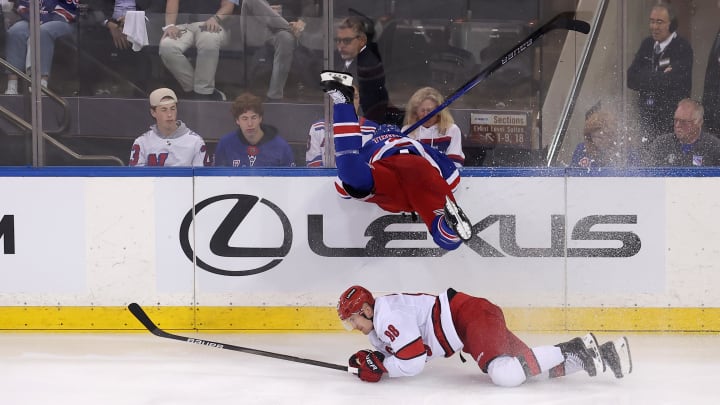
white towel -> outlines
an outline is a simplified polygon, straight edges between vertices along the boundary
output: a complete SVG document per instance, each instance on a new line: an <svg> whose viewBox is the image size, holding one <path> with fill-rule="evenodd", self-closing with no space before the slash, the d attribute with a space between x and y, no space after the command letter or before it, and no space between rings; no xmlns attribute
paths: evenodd
<svg viewBox="0 0 720 405"><path fill-rule="evenodd" d="M145 11L128 11L125 16L123 32L127 37L128 41L132 42L132 49L137 52L141 50L145 46L149 45L149 42L147 33Z"/></svg>

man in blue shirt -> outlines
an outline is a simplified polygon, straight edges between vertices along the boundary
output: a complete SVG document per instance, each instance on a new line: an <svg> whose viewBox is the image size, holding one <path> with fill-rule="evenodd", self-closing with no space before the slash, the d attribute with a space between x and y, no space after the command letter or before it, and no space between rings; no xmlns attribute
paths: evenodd
<svg viewBox="0 0 720 405"><path fill-rule="evenodd" d="M249 93L244 93L237 97L232 104L231 110L239 129L225 135L219 140L215 154L215 166L248 167L266 167L270 166L281 167L295 166L294 155L287 141L281 137L275 127L268 125L262 124L263 114L263 106L260 98Z"/></svg>

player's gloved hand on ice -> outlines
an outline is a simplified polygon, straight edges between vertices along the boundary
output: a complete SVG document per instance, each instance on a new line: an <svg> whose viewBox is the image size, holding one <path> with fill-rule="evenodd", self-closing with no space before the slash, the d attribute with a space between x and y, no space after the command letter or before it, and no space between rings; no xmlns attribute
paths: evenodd
<svg viewBox="0 0 720 405"><path fill-rule="evenodd" d="M321 86L324 92L329 95L335 104L353 104L354 94L355 90L352 85L353 78L351 74L335 71L325 70L321 72Z"/></svg>
<svg viewBox="0 0 720 405"><path fill-rule="evenodd" d="M361 350L349 357L349 366L358 368L358 377L362 380L368 382L378 382L381 378L383 373L386 373L387 371L383 364L384 356L380 351Z"/></svg>

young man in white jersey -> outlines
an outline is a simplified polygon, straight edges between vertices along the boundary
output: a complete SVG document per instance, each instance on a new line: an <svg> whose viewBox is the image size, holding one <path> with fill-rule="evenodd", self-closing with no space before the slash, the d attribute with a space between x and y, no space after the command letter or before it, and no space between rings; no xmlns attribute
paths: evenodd
<svg viewBox="0 0 720 405"><path fill-rule="evenodd" d="M543 374L551 379L584 370L592 377L609 367L618 379L633 371L627 339L623 337L600 346L592 333L553 346L529 347L507 328L502 310L487 300L458 292L451 288L439 295L419 294L392 294L375 298L365 287L353 286L341 294L337 308L339 317L350 331L356 329L368 336L375 350L360 350L349 358L350 367L358 368L358 378L368 382L378 382L385 373L391 378L417 375L422 371L426 362L437 357L449 357L460 349L471 356L483 372L487 373L494 384L506 387L518 386L531 377Z"/></svg>
<svg viewBox="0 0 720 405"><path fill-rule="evenodd" d="M173 90L166 88L160 88L153 91L149 96L150 112L156 122L150 129L135 140L132 146L129 164L131 166L211 166L210 157L207 153L207 148L202 137L190 129L181 121L177 119L177 97Z"/></svg>

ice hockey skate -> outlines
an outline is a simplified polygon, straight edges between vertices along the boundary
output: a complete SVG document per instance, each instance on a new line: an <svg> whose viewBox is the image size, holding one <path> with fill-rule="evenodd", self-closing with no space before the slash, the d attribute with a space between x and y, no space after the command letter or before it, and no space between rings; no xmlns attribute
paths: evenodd
<svg viewBox="0 0 720 405"><path fill-rule="evenodd" d="M471 239L472 235L472 225L467 217L459 206L448 197L446 195L446 203L444 209L445 219L450 226L463 241L467 241Z"/></svg>
<svg viewBox="0 0 720 405"><path fill-rule="evenodd" d="M605 371L605 367L601 357L596 338L593 333L589 333L582 338L578 337L566 342L555 345L560 348L567 364L566 367L571 366L577 366L583 369L592 377L596 376L598 370Z"/></svg>
<svg viewBox="0 0 720 405"><path fill-rule="evenodd" d="M329 95L335 104L352 104L355 90L352 85L353 81L352 75L347 73L335 71L326 70L321 72L321 85L325 93Z"/></svg>
<svg viewBox="0 0 720 405"><path fill-rule="evenodd" d="M632 371L632 361L628 341L624 336L613 341L606 342L600 346L600 353L604 364L612 370L616 378L623 378L625 374L630 374Z"/></svg>

